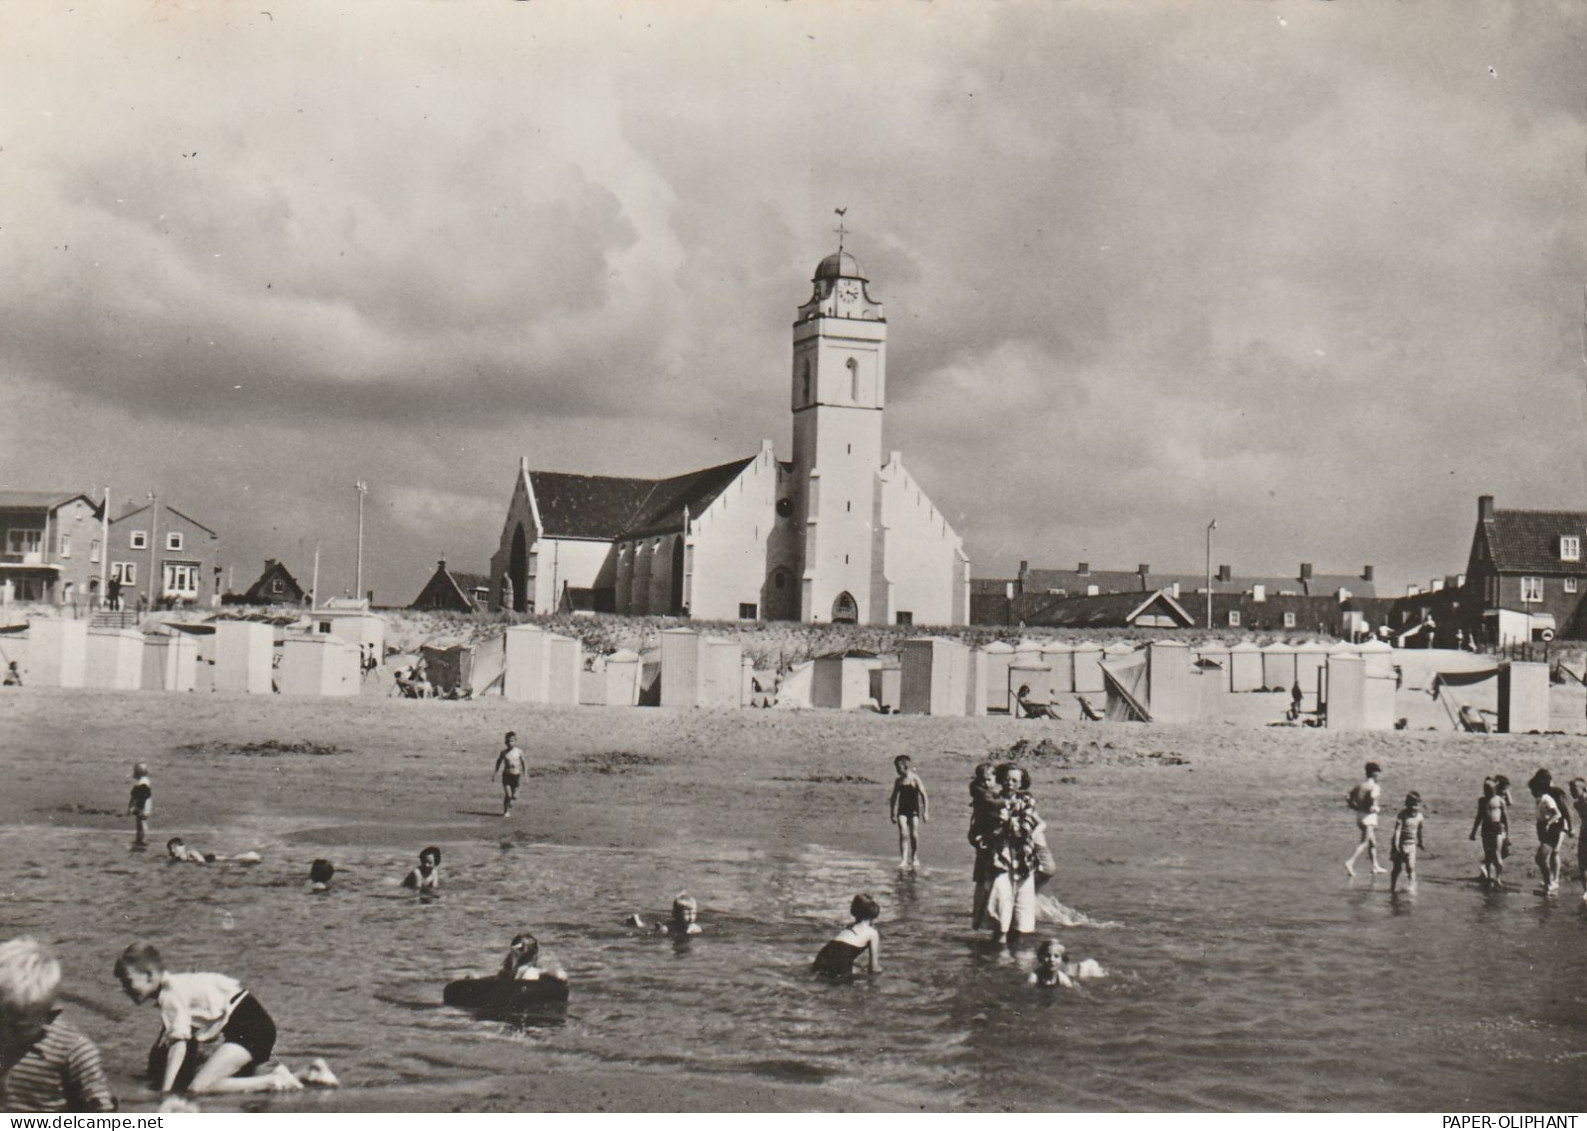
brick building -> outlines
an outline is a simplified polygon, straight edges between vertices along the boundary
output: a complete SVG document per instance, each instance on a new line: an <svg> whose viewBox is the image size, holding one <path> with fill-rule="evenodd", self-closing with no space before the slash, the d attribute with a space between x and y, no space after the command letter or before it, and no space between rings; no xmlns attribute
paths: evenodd
<svg viewBox="0 0 1587 1131"><path fill-rule="evenodd" d="M1587 511L1500 510L1494 506L1494 497L1486 494L1478 499L1478 512L1457 619L1466 632L1474 632L1483 643L1500 645L1558 637L1587 639L1587 565L1583 558L1583 542L1587 535Z"/></svg>

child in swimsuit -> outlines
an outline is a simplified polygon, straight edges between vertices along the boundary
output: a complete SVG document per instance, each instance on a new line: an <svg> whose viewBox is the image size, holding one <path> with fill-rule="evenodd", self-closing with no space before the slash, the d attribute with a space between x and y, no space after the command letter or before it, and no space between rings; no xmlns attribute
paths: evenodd
<svg viewBox="0 0 1587 1131"><path fill-rule="evenodd" d="M146 844L147 823L152 814L152 786L150 780L149 768L146 763L140 762L133 767L134 782L129 797L128 813L135 817L135 845L141 846Z"/></svg>
<svg viewBox="0 0 1587 1131"><path fill-rule="evenodd" d="M214 854L204 853L199 850L187 847L182 837L172 837L167 844L168 854L172 860L203 865L214 862L216 858Z"/></svg>
<svg viewBox="0 0 1587 1131"><path fill-rule="evenodd" d="M812 965L813 972L826 977L845 978L853 976L856 959L863 953L867 956L867 969L869 973L880 973L879 952L879 935L874 926L880 912L878 903L870 896L862 893L855 896L851 903L850 913L854 923L843 929L820 950Z"/></svg>
<svg viewBox="0 0 1587 1131"><path fill-rule="evenodd" d="M1578 817L1576 832L1578 843L1578 880L1587 889L1587 779L1577 777L1569 782L1569 794ZM1587 890L1584 891L1583 899L1587 902Z"/></svg>
<svg viewBox="0 0 1587 1131"><path fill-rule="evenodd" d="M1030 984L1049 987L1058 986L1071 989L1080 980L1105 977L1107 971L1093 959L1086 959L1077 963L1065 962L1066 948L1057 939L1044 939L1036 950L1036 969L1027 977Z"/></svg>
<svg viewBox="0 0 1587 1131"><path fill-rule="evenodd" d="M1560 873L1559 844L1561 837L1571 832L1570 818L1566 809L1561 803L1563 792L1553 785L1550 771L1540 768L1529 781L1528 788L1537 801L1536 822L1537 837L1539 844L1536 857L1542 882L1541 890L1545 894L1557 893Z"/></svg>
<svg viewBox="0 0 1587 1131"><path fill-rule="evenodd" d="M537 965L540 947L536 937L526 932L513 937L498 976L507 980L528 981L547 979L564 982L568 980L566 972L559 966L544 968Z"/></svg>
<svg viewBox="0 0 1587 1131"><path fill-rule="evenodd" d="M1407 889L1414 892L1416 885L1415 867L1417 850L1423 846L1423 828L1425 817L1421 811L1422 800L1418 792L1413 791L1406 795L1404 807L1397 815L1391 838L1392 846L1390 891L1395 892L1402 869L1407 877Z"/></svg>
<svg viewBox="0 0 1587 1131"><path fill-rule="evenodd" d="M312 862L310 872L310 891L317 893L322 893L328 891L335 873L335 868L332 862L326 859L320 858Z"/></svg>
<svg viewBox="0 0 1587 1131"><path fill-rule="evenodd" d="M919 826L929 820L929 800L923 782L915 772L909 755L899 755L894 761L897 775L889 801L891 819L898 829L901 869L912 869L918 865L918 844Z"/></svg>
<svg viewBox="0 0 1587 1131"><path fill-rule="evenodd" d="M697 923L698 902L687 893L679 893L673 901L670 918L665 921L646 920L639 914L630 915L626 921L629 926L643 930L651 930L677 938L684 938L702 933L702 927Z"/></svg>
<svg viewBox="0 0 1587 1131"><path fill-rule="evenodd" d="M1378 824L1381 767L1373 761L1365 764L1365 779L1350 792L1348 799L1350 806L1356 813L1360 840L1344 866L1349 876L1354 876L1354 866L1363 851L1367 853L1373 874L1381 874L1386 870L1379 865L1376 835Z"/></svg>
<svg viewBox="0 0 1587 1131"><path fill-rule="evenodd" d="M435 846L429 846L421 851L418 866L407 874L402 882L402 887L422 893L438 891L440 884L439 867L441 860L441 850Z"/></svg>
<svg viewBox="0 0 1587 1131"><path fill-rule="evenodd" d="M1489 778L1483 782L1483 796L1478 802L1476 814L1469 839L1475 839L1481 832L1484 858L1480 868L1481 877L1489 883L1502 886L1503 859L1508 835L1507 808L1505 800L1499 793L1495 779Z"/></svg>

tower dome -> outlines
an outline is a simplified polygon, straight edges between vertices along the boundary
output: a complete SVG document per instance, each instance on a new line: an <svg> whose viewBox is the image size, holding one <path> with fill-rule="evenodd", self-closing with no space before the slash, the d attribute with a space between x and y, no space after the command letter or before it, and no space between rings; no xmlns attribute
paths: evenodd
<svg viewBox="0 0 1587 1131"><path fill-rule="evenodd" d="M815 271L814 280L846 278L868 281L855 257L848 253L840 250L825 257L819 264Z"/></svg>

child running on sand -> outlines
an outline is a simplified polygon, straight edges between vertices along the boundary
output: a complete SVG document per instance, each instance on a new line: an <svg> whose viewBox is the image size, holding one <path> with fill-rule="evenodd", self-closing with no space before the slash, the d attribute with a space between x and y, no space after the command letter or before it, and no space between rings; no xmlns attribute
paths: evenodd
<svg viewBox="0 0 1587 1131"><path fill-rule="evenodd" d="M166 970L160 952L148 943L130 945L118 959L113 970L127 995L135 1002L155 1001L161 1015L162 1031L150 1063L151 1079L163 1095L185 1090L194 1094L300 1090L304 1083L282 1063L267 1073L247 1076L271 1062L276 1036L275 1022L257 999L232 978L216 973L173 973ZM326 1062L316 1059L302 1078L311 1083L335 1084Z"/></svg>
<svg viewBox="0 0 1587 1131"><path fill-rule="evenodd" d="M1402 869L1407 877L1407 890L1415 892L1417 884L1415 869L1417 850L1423 847L1423 829L1425 817L1421 810L1422 798L1418 792L1414 791L1407 794L1403 808L1397 815L1391 836L1391 857L1392 869L1390 883L1391 894L1396 890Z"/></svg>
<svg viewBox="0 0 1587 1131"><path fill-rule="evenodd" d="M152 789L148 764L139 761L133 768L133 785L129 796L128 813L135 817L135 846L142 846L146 844L147 823L152 813Z"/></svg>
<svg viewBox="0 0 1587 1131"><path fill-rule="evenodd" d="M402 882L404 888L423 893L438 891L440 886L439 868L441 861L441 850L436 846L428 846L421 851L418 865L405 876Z"/></svg>
<svg viewBox="0 0 1587 1131"><path fill-rule="evenodd" d="M867 955L867 971L874 974L880 972L879 951L879 935L874 925L880 914L879 904L868 894L860 893L851 901L850 912L853 922L825 944L812 963L812 972L829 978L845 978L853 976L855 962L861 954Z"/></svg>
<svg viewBox="0 0 1587 1131"><path fill-rule="evenodd" d="M898 830L901 869L914 869L918 864L919 826L929 820L929 800L924 784L914 769L909 755L901 755L894 759L896 778L889 801L890 815Z"/></svg>
<svg viewBox="0 0 1587 1131"><path fill-rule="evenodd" d="M1484 857L1479 870L1483 880L1497 886L1502 886L1503 858L1507 855L1508 825L1506 800L1499 792L1495 779L1490 777L1483 781L1483 795L1477 804L1476 814L1469 838L1474 840L1481 833Z"/></svg>
<svg viewBox="0 0 1587 1131"><path fill-rule="evenodd" d="M55 1004L61 975L60 963L35 939L23 937L0 944L0 1110L10 1113L29 1112L83 1113L116 1111L117 1104L102 1069L99 1052L91 1041L61 1020Z"/></svg>
<svg viewBox="0 0 1587 1131"><path fill-rule="evenodd" d="M1355 876L1354 867L1362 852L1367 852L1371 866L1372 874L1383 874L1386 870L1379 863L1376 837L1381 789L1378 779L1382 769L1376 762L1367 762L1365 766L1365 779L1351 790L1347 799L1348 806L1356 813L1360 839L1355 849L1344 865L1346 872L1351 876Z"/></svg>
<svg viewBox="0 0 1587 1131"><path fill-rule="evenodd" d="M1029 975L1028 982L1038 986L1073 988L1077 981L1106 977L1106 970L1092 958L1077 963L1065 962L1066 948L1058 940L1049 938L1042 941L1036 950L1036 969Z"/></svg>
<svg viewBox="0 0 1587 1131"><path fill-rule="evenodd" d="M525 768L525 760L523 752L517 745L515 732L507 732L504 741L504 748L498 756L493 773L493 777L499 773L503 790L503 818L510 816Z"/></svg>

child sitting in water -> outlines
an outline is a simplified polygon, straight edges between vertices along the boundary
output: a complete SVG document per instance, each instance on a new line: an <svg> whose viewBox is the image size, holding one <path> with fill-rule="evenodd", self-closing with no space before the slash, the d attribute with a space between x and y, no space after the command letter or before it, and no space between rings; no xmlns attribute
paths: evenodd
<svg viewBox="0 0 1587 1131"><path fill-rule="evenodd" d="M1422 800L1418 792L1413 791L1406 795L1404 808L1397 814L1391 838L1391 869L1390 892L1395 892L1402 869L1407 877L1407 890L1412 891L1416 889L1415 867L1417 850L1423 847L1423 828L1425 817L1421 810Z"/></svg>
<svg viewBox="0 0 1587 1131"><path fill-rule="evenodd" d="M881 969L879 959L879 935L874 925L880 914L879 904L868 894L860 893L851 901L850 912L853 922L842 930L820 950L812 965L813 973L829 977L840 978L853 976L855 960L862 954L867 955L868 973L878 973Z"/></svg>
<svg viewBox="0 0 1587 1131"><path fill-rule="evenodd" d="M518 981L533 981L544 979L567 982L568 976L561 967L543 968L536 965L540 949L538 941L532 934L526 932L513 937L498 976L504 979Z"/></svg>
<svg viewBox="0 0 1587 1131"><path fill-rule="evenodd" d="M1055 986L1074 988L1075 981L1106 977L1106 970L1093 959L1086 959L1078 963L1065 963L1066 948L1057 939L1044 939L1036 950L1036 968L1029 976L1028 980L1031 984L1050 987Z"/></svg>
<svg viewBox="0 0 1587 1131"><path fill-rule="evenodd" d="M193 1094L299 1090L304 1084L283 1063L262 1074L252 1074L271 1062L277 1031L271 1016L252 994L226 975L211 973L173 973L166 970L159 950L147 944L135 944L125 949L113 968L125 992L135 1002L155 1001L162 1017L162 1032L150 1061L151 1077L163 1095L184 1089ZM308 1082L334 1085L336 1080L323 1060L315 1060L303 1076Z"/></svg>
<svg viewBox="0 0 1587 1131"><path fill-rule="evenodd" d="M702 929L696 920L698 915L698 903L694 898L686 893L678 893L672 904L670 919L665 922L646 921L638 914L631 915L627 921L629 926L643 930L653 930L676 937L686 937L702 933Z"/></svg>
<svg viewBox="0 0 1587 1131"><path fill-rule="evenodd" d="M418 866L407 874L402 883L402 887L422 893L437 891L440 885L439 867L441 860L441 850L435 846L428 846L420 852Z"/></svg>
<svg viewBox="0 0 1587 1131"><path fill-rule="evenodd" d="M98 1050L90 1040L59 1019L60 1011L54 1007L61 975L60 963L35 939L23 937L0 944L0 1076L0 1110L7 1112L111 1112L118 1106L103 1072Z"/></svg>

